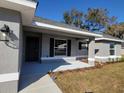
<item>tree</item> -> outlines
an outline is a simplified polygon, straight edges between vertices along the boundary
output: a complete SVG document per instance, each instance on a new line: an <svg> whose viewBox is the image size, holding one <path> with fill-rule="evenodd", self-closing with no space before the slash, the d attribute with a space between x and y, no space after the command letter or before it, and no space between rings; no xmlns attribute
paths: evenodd
<svg viewBox="0 0 124 93"><path fill-rule="evenodd" d="M86 13L85 18L86 22L85 20L85 26L89 28L87 29L91 31L96 31L94 32L99 31L104 31L107 27L108 26L114 22L115 22L116 18L114 17L110 17L109 18L107 9L98 8L94 9L96 8L89 8L87 14Z"/></svg>
<svg viewBox="0 0 124 93"><path fill-rule="evenodd" d="M117 37L121 39L124 39L124 24L120 23L122 24L114 24L110 26L109 25L105 32L107 34L111 35L115 37Z"/></svg>
<svg viewBox="0 0 124 93"><path fill-rule="evenodd" d="M64 15L64 20L66 24L72 24L72 19L69 13L70 12L65 12Z"/></svg>
<svg viewBox="0 0 124 93"><path fill-rule="evenodd" d="M109 25L114 23L116 19L116 17L110 17L109 18L107 9L95 8L89 8L86 14L85 14L82 12L75 9L73 9L70 11L66 11L64 14L64 20L66 24L73 25L77 27L79 27L83 29L86 29L90 31L96 31L94 32L104 31Z"/></svg>
<svg viewBox="0 0 124 93"><path fill-rule="evenodd" d="M83 15L83 13L75 9L70 10L72 11L66 11L63 15L64 21L66 24L73 25L77 27L81 27Z"/></svg>

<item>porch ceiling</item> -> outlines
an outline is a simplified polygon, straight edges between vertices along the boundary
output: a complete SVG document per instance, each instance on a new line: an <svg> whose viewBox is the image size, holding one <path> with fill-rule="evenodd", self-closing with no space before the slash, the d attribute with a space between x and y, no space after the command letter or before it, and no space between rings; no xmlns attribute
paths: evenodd
<svg viewBox="0 0 124 93"><path fill-rule="evenodd" d="M95 38L92 36L88 36L79 34L71 33L67 32L69 31L65 32L52 29L42 28L41 28L33 26L29 27L30 26L24 26L23 29L24 31L31 32L40 33L44 33L52 35L58 35L70 37L78 39L84 39L91 38Z"/></svg>

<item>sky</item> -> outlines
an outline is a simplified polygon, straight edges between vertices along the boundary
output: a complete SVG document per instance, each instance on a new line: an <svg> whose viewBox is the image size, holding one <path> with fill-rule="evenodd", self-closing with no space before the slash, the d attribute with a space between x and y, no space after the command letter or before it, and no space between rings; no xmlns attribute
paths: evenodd
<svg viewBox="0 0 124 93"><path fill-rule="evenodd" d="M72 9L76 9L81 11L85 13L86 13L87 9L90 8L103 8L108 10L109 12L109 16L115 16L117 17L117 21L120 22L124 22L124 0L39 0L39 4L36 11L35 15L41 17L52 20L57 21L63 21L63 14L64 12Z"/></svg>

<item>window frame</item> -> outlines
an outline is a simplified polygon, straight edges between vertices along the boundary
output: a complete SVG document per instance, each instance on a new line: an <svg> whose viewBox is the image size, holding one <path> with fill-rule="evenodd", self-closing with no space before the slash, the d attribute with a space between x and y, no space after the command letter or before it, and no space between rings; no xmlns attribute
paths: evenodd
<svg viewBox="0 0 124 93"><path fill-rule="evenodd" d="M54 39L54 56L57 57L62 57L67 56L68 51L67 47L68 49L68 45L67 41L68 43L67 39L55 38ZM62 40L66 41L67 46L66 44L66 53L65 55L56 55L55 50L56 52L56 48L59 48L55 46L56 40ZM62 49L65 48L64 46L63 48L60 49Z"/></svg>
<svg viewBox="0 0 124 93"><path fill-rule="evenodd" d="M116 54L115 43L110 43L109 50L110 56L114 56ZM114 54L111 54L111 51L114 51ZM115 46L113 47L111 47L111 44Z"/></svg>

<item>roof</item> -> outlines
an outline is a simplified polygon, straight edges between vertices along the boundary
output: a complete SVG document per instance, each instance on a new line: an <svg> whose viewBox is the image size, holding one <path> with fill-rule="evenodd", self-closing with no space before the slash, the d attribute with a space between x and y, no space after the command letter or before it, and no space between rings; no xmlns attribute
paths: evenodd
<svg viewBox="0 0 124 93"><path fill-rule="evenodd" d="M76 34L79 35L77 34L82 35L94 37L102 37L102 35L87 31L88 30L81 29L77 27L73 26L60 22L50 20L39 17L35 17L33 21L33 26L39 27L43 28L52 29L63 32L64 34L64 32L67 33L71 33Z"/></svg>
<svg viewBox="0 0 124 93"><path fill-rule="evenodd" d="M102 34L103 37L102 38L98 38L94 39L97 41L104 40L109 41L120 42L124 42L124 40L122 40L120 39L107 34Z"/></svg>

